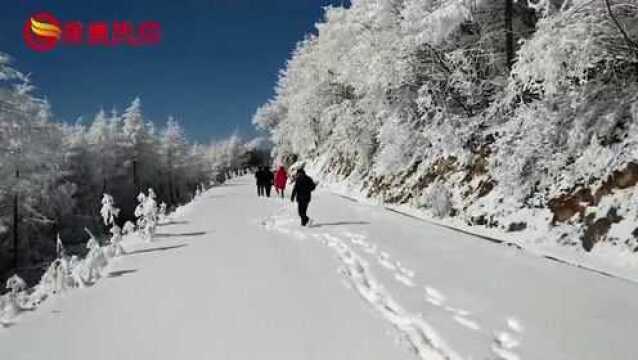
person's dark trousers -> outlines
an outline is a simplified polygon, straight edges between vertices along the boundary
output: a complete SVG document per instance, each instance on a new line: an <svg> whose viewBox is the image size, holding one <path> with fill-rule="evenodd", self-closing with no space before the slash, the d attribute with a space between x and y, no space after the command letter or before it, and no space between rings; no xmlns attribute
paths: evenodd
<svg viewBox="0 0 638 360"><path fill-rule="evenodd" d="M265 192L267 197L270 197L271 190L271 186L270 185L266 185L265 188Z"/></svg>
<svg viewBox="0 0 638 360"><path fill-rule="evenodd" d="M303 201L299 201L298 204L298 213L301 219L301 225L304 226L308 223L309 219L307 215L307 211L309 204L309 202Z"/></svg>
<svg viewBox="0 0 638 360"><path fill-rule="evenodd" d="M264 196L265 191L264 190L264 186L262 185L257 185L258 191L258 196Z"/></svg>

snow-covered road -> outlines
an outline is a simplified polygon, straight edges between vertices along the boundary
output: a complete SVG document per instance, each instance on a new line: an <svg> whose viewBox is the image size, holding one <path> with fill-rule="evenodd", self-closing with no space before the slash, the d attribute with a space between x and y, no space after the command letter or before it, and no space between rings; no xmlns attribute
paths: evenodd
<svg viewBox="0 0 638 360"><path fill-rule="evenodd" d="M486 242L461 233L431 225L372 206L355 203L319 189L308 212L315 222L312 228L300 228L292 203L278 199L257 199L252 178L242 178L213 189L183 211L173 224L161 226L156 240L151 244L128 243L129 255L117 260L110 268L111 275L94 286L48 300L34 312L22 315L13 326L0 330L0 359L332 359L580 359L635 359L637 353L633 341L638 320L638 284L607 277L526 254L515 248Z"/></svg>

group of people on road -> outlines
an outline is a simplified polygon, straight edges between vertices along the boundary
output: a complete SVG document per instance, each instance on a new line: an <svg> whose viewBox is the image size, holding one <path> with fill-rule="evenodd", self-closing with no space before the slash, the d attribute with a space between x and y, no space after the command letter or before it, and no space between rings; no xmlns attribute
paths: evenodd
<svg viewBox="0 0 638 360"><path fill-rule="evenodd" d="M288 175L284 167L282 166L274 173L266 167L261 167L256 171L255 176L256 179L258 196L263 196L270 197L272 186L274 185L276 193L280 195L283 199L284 195L284 191L287 183Z"/></svg>
<svg viewBox="0 0 638 360"><path fill-rule="evenodd" d="M315 182L305 172L303 168L296 170L295 175L291 177L291 182L294 183L290 201L295 202L296 200L298 207L298 213L300 217L302 226L308 225L310 220L307 214L308 207L311 200L311 193L316 187ZM288 182L289 175L284 167L280 166L278 170L274 173L267 167L260 167L255 173L258 196L270 197L271 189L273 185L277 194L284 198L285 196L285 189Z"/></svg>

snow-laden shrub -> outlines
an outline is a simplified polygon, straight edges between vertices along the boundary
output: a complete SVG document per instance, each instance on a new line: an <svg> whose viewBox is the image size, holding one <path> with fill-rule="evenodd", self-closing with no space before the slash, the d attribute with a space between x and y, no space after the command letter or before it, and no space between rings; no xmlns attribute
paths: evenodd
<svg viewBox="0 0 638 360"><path fill-rule="evenodd" d="M81 286L92 284L102 277L102 273L108 264L108 260L104 251L95 237L86 227L85 230L89 235L89 239L86 246L89 251L85 258L76 265L78 266L72 266L72 274L77 283Z"/></svg>
<svg viewBox="0 0 638 360"><path fill-rule="evenodd" d="M130 221L126 221L122 229L122 234L125 235L134 233L136 230L135 224L134 223Z"/></svg>
<svg viewBox="0 0 638 360"><path fill-rule="evenodd" d="M36 304L41 302L51 295L67 291L69 289L77 287L78 285L72 274L72 270L70 266L69 259L65 257L54 260L47 270L43 275L31 296L31 300Z"/></svg>
<svg viewBox="0 0 638 360"><path fill-rule="evenodd" d="M421 207L429 208L433 216L442 218L448 216L452 209L452 194L446 185L442 182L436 182L426 191L421 200Z"/></svg>
<svg viewBox="0 0 638 360"><path fill-rule="evenodd" d="M137 199L139 203L135 210L134 214L137 219L137 226L142 238L147 241L152 241L152 239L156 229L158 220L158 207L155 198L155 194L152 189L148 189L148 194L146 195L142 192L139 194ZM198 191L201 191L198 186Z"/></svg>
<svg viewBox="0 0 638 360"><path fill-rule="evenodd" d="M115 224L115 219L118 215L120 210L116 208L112 196L105 194L103 196L101 213L105 225L111 225L110 233L111 233L110 243L105 250L105 254L109 257L119 256L125 253L125 252L121 244L122 238L122 232L120 227Z"/></svg>
<svg viewBox="0 0 638 360"><path fill-rule="evenodd" d="M166 217L167 208L167 204L165 202L161 202L159 207L158 214L158 218L160 222L161 222L165 221Z"/></svg>
<svg viewBox="0 0 638 360"><path fill-rule="evenodd" d="M121 244L123 236L122 235L122 231L120 227L114 224L110 230L111 235L110 242L105 250L108 257L115 257L120 256L126 253L124 249Z"/></svg>
<svg viewBox="0 0 638 360"><path fill-rule="evenodd" d="M419 149L419 134L407 124L394 117L385 121L380 130L379 137L379 142L383 144L380 150L377 154L374 169L376 174L383 175L399 172L409 166L415 159L415 149Z"/></svg>
<svg viewBox="0 0 638 360"><path fill-rule="evenodd" d="M8 279L6 283L6 288L10 290L11 294L17 294L22 291L26 289L26 283L22 278L17 275L14 275Z"/></svg>
<svg viewBox="0 0 638 360"><path fill-rule="evenodd" d="M24 310L29 308L27 304L28 298L25 291L26 287L26 283L22 278L17 275L14 275L8 279L6 283L6 288L11 291L0 299L1 308L0 309L0 324L4 324L9 322L19 313Z"/></svg>
<svg viewBox="0 0 638 360"><path fill-rule="evenodd" d="M57 234L56 243L56 249L57 259L66 257L66 251L63 244L61 239L59 233Z"/></svg>
<svg viewBox="0 0 638 360"><path fill-rule="evenodd" d="M67 256L59 234L57 235L56 247L58 256L49 266L45 272L29 297L30 304L36 306L50 296L59 293L66 291L79 285L73 275L73 268L78 262L71 262L71 258Z"/></svg>
<svg viewBox="0 0 638 360"><path fill-rule="evenodd" d="M100 213L103 219L104 225L114 224L115 219L119 215L120 209L115 206L114 198L110 195L105 193L101 202L102 206Z"/></svg>
<svg viewBox="0 0 638 360"><path fill-rule="evenodd" d="M517 62L512 71L512 76L515 81L510 82L510 90L515 94L525 91L547 96L552 96L580 86L596 78L606 78L614 75L622 77L623 72L630 73L632 68L638 63L638 50L629 45L609 15L604 2L587 0L566 1L567 7L554 15L541 19L537 25L537 30L533 37L524 43L519 52ZM611 10L624 27L630 37L636 39L638 35L638 4L631 0L611 0Z"/></svg>
<svg viewBox="0 0 638 360"><path fill-rule="evenodd" d="M557 169L566 162L565 142L569 134L566 129L560 128L561 122L557 115L551 111L541 102L519 107L511 119L500 127L498 131L501 135L495 145L496 153L491 162L492 173L497 182L502 186L502 192L507 196L521 203L527 196L534 186L546 186L554 180Z"/></svg>

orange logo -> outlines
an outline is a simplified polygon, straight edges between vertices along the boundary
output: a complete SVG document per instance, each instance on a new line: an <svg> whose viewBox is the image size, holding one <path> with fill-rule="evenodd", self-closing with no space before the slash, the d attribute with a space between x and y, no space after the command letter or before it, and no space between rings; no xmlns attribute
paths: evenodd
<svg viewBox="0 0 638 360"><path fill-rule="evenodd" d="M52 50L56 45L62 34L60 23L51 13L42 12L34 15L26 21L23 30L23 36L26 44L33 50L41 52Z"/></svg>
<svg viewBox="0 0 638 360"><path fill-rule="evenodd" d="M33 17L30 18L31 26L31 30L34 34L45 37L54 37L58 40L61 36L61 29L57 25L44 22L40 22Z"/></svg>

